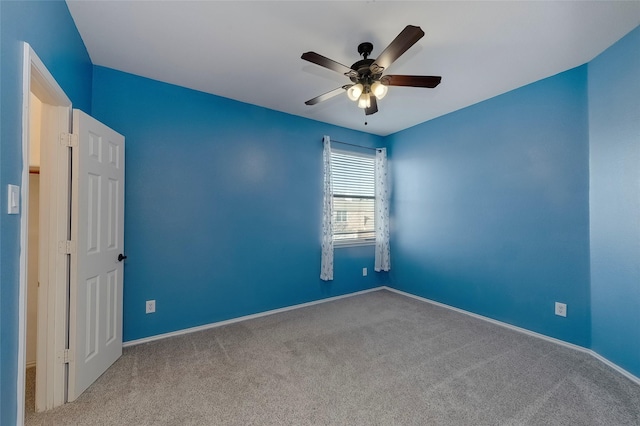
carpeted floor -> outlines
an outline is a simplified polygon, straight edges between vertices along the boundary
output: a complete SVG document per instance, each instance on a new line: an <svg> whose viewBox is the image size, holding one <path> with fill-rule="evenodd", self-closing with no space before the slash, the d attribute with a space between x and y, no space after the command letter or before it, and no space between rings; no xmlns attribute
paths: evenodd
<svg viewBox="0 0 640 426"><path fill-rule="evenodd" d="M45 413L33 413L32 402L26 416L27 425L481 425L640 425L640 386L588 355L458 313L386 291L378 291L209 330L125 348L123 356L76 401Z"/></svg>

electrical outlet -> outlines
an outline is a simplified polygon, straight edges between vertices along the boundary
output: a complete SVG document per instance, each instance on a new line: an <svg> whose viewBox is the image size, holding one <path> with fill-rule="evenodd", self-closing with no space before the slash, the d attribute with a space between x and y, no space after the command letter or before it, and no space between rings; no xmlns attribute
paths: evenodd
<svg viewBox="0 0 640 426"><path fill-rule="evenodd" d="M565 303L555 302L555 315L566 317L567 315L567 306Z"/></svg>
<svg viewBox="0 0 640 426"><path fill-rule="evenodd" d="M368 272L366 267L365 266L362 270L362 274L363 276L367 276Z"/></svg>
<svg viewBox="0 0 640 426"><path fill-rule="evenodd" d="M146 303L146 314L154 313L156 309L155 300L147 300Z"/></svg>

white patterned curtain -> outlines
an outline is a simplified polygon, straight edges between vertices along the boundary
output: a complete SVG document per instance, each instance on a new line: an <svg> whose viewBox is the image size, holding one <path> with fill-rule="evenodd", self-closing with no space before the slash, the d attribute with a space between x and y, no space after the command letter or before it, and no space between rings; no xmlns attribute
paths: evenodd
<svg viewBox="0 0 640 426"><path fill-rule="evenodd" d="M389 196L386 148L376 149L375 170L375 223L376 227L375 232L375 261L374 270L377 272L390 270L390 255L389 232Z"/></svg>
<svg viewBox="0 0 640 426"><path fill-rule="evenodd" d="M332 219L333 221L333 190L331 168L331 146L329 136L324 136L323 141L323 158L324 180L323 203L322 240L322 247L321 270L320 278L325 281L333 280L334 248Z"/></svg>

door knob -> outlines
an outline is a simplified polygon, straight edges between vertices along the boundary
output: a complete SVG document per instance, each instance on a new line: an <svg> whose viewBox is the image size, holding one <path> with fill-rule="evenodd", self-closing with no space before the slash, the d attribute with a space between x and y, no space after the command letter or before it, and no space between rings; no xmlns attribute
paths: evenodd
<svg viewBox="0 0 640 426"><path fill-rule="evenodd" d="M127 259L127 256L122 254L119 254L117 259L119 259L117 260L121 262L126 259Z"/></svg>

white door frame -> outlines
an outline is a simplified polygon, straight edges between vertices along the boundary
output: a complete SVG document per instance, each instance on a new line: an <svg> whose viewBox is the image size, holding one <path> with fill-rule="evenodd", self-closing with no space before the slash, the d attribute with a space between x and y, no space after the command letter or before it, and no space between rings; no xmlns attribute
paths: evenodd
<svg viewBox="0 0 640 426"><path fill-rule="evenodd" d="M68 149L61 149L60 136L61 132L70 132L72 108L71 102L28 43L24 43L23 57L22 151L23 159L21 199L22 203L20 237L20 261L18 323L17 396L17 425L22 426L24 422L26 351L27 257L28 253L29 148L30 94L32 92L43 101L43 129L41 143L41 165L40 214L38 325L36 368L36 410L40 411L64 404L66 396L66 365L59 359L67 346L68 325L67 320L68 301L67 292L69 280L68 267L68 254L58 252L58 242L68 240L70 228L69 177L70 162Z"/></svg>

